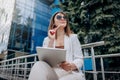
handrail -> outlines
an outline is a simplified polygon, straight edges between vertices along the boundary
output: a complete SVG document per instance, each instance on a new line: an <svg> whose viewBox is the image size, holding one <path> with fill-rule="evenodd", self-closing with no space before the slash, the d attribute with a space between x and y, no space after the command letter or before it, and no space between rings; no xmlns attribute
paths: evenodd
<svg viewBox="0 0 120 80"><path fill-rule="evenodd" d="M119 58L120 54L120 53L117 53L113 54L109 54L99 55L95 55L95 58L100 58L100 57L104 58L109 57L114 57L118 56ZM92 58L92 56L84 56L84 58Z"/></svg>
<svg viewBox="0 0 120 80"><path fill-rule="evenodd" d="M104 45L106 43L103 41L99 41L101 42L97 42L85 44L80 47L84 48L88 48L100 46Z"/></svg>
<svg viewBox="0 0 120 80"><path fill-rule="evenodd" d="M0 66L0 68L2 68L3 70L8 70L7 68L8 66L24 65L24 64L33 64L35 62L19 63L19 64L9 64L9 65L6 64L6 65L3 66ZM117 54L96 55L95 58L107 58L107 57L117 57L117 56L120 56L120 53ZM97 73L103 73L102 71L84 71L85 73L97 74ZM115 74L119 74L120 72L117 71L104 71L104 75L106 73L108 74L108 73L115 73ZM12 61L17 59L18 60L24 57L18 58L18 59L17 58L11 59L10 60L6 60L6 61L1 61L1 63L4 63L9 61ZM20 70L29 70L30 71L30 68L20 68L20 67L16 67L15 69L16 69L16 71L20 69ZM91 56L84 56L84 58L91 58ZM37 56L37 55L32 54L32 57ZM13 68L9 68L9 70L12 70ZM29 57L31 57L31 55L30 56L28 55L28 56L25 56L28 57L29 56ZM24 58L25 58L25 57ZM22 75L21 75L22 76ZM16 80L17 80L17 79Z"/></svg>
<svg viewBox="0 0 120 80"><path fill-rule="evenodd" d="M29 55L21 56L14 58L1 61L0 62L0 63L3 62L14 60L19 59L30 57L33 57L38 55L36 54L33 54Z"/></svg>
<svg viewBox="0 0 120 80"><path fill-rule="evenodd" d="M7 79L7 78L11 78L8 80L17 80L21 78L22 80L26 80L27 79L29 75L28 73L29 73L32 66L37 60L37 54L30 54L32 55L27 55L14 58L6 60L0 61L0 78L1 76ZM102 73L102 79L105 80L105 75L103 74L108 73L106 74L110 73L114 73L119 74L120 72L114 71L104 71L104 69L103 58L114 57L120 56L120 53L112 54L98 55L94 55L94 47L100 46L104 45L104 41L100 41L100 42L85 44L86 45L82 45L82 49L90 48L91 50L91 54L93 55L89 56L84 56L84 58L91 58L92 60L92 66L94 66L92 71L85 71L83 68L83 70L85 74L88 73L94 74L93 79L96 80L97 80L97 73ZM100 58L101 64L101 71L97 71L96 69L95 60L96 58ZM29 58L32 57L34 58L33 61L27 62L27 58ZM20 71L21 73L18 75L18 74ZM18 51L12 50L16 52ZM20 61L23 60L23 62ZM25 52L20 52L23 53ZM16 73L13 73L14 72Z"/></svg>

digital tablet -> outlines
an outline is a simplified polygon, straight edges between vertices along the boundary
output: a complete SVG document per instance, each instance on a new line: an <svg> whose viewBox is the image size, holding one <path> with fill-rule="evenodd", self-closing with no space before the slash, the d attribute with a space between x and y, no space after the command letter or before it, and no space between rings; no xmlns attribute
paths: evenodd
<svg viewBox="0 0 120 80"><path fill-rule="evenodd" d="M36 47L37 52L38 56L38 59L46 62L51 66L53 67L60 63L64 61L66 61L66 50L64 49L54 48L40 47Z"/></svg>

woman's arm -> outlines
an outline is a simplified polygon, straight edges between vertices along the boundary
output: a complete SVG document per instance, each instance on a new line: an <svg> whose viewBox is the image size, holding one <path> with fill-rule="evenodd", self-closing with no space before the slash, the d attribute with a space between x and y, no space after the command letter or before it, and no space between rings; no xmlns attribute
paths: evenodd
<svg viewBox="0 0 120 80"><path fill-rule="evenodd" d="M53 39L49 39L49 37L45 37L47 38L44 38L43 43L43 47L55 47L53 46L54 44L54 40Z"/></svg>
<svg viewBox="0 0 120 80"><path fill-rule="evenodd" d="M76 34L73 34L71 38L72 42L72 47L73 55L74 59L72 63L73 63L73 66L76 66L77 69L79 70L83 65L83 56L82 52L81 45ZM76 67L73 67L74 70L75 68ZM74 65L74 64L75 64L75 65Z"/></svg>

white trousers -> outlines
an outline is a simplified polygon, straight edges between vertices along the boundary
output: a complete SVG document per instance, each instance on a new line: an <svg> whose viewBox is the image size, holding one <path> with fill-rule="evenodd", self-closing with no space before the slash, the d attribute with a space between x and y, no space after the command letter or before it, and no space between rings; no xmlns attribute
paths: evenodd
<svg viewBox="0 0 120 80"><path fill-rule="evenodd" d="M52 68L46 63L42 61L38 61L40 62L36 62L33 66L30 73L29 78L28 80L85 80L83 73L74 72L70 73L72 72L67 72L62 69L57 67L53 68Z"/></svg>

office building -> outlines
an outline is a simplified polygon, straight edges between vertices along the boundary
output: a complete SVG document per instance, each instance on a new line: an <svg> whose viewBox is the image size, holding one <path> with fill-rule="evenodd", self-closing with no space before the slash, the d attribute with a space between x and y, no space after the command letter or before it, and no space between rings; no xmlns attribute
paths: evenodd
<svg viewBox="0 0 120 80"><path fill-rule="evenodd" d="M47 36L47 32L50 18L52 14L51 11L50 4L55 0L0 0L0 29L0 53L1 53L7 50L7 49L11 51L8 51L8 58L16 57L15 56L16 53L13 51L11 50L15 50L23 52L27 52L33 54L31 53L36 53L36 46L42 46L42 42L44 38L45 37Z"/></svg>
<svg viewBox="0 0 120 80"><path fill-rule="evenodd" d="M11 28L12 19L12 15L13 13L15 0L0 0L0 55L1 53L0 58L3 58L4 56L4 54L2 53L6 52L8 44L10 30Z"/></svg>

